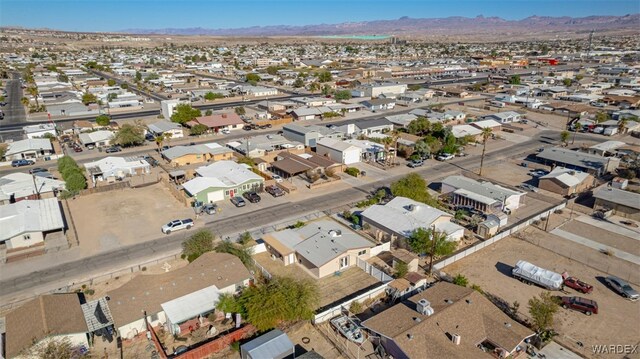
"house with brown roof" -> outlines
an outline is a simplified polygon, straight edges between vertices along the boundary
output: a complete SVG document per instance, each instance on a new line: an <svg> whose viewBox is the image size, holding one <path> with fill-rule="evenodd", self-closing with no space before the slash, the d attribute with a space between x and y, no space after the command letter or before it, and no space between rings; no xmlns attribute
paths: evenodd
<svg viewBox="0 0 640 359"><path fill-rule="evenodd" d="M43 295L24 304L6 315L5 353L7 358L15 358L22 354L35 344L47 339L60 339L67 338L73 346L82 346L89 347L89 330L81 306L81 293L65 293L59 294Z"/></svg>
<svg viewBox="0 0 640 359"><path fill-rule="evenodd" d="M312 172L321 175L330 169L334 169L337 171L342 169L342 165L326 157L311 153L295 154L287 152L280 152L276 157L276 161L271 163L272 170L276 173L286 178L296 176L303 173Z"/></svg>
<svg viewBox="0 0 640 359"><path fill-rule="evenodd" d="M445 282L439 282L432 287L376 315L361 324L379 339L376 344L382 347L385 353L398 359L419 358L447 358L451 359L516 357L526 349L525 340L535 335L531 330L514 321L477 291Z"/></svg>
<svg viewBox="0 0 640 359"><path fill-rule="evenodd" d="M214 114L207 116L196 117L195 120L190 121L186 123L186 126L191 127L200 124L207 126L210 129L217 133L223 130L234 130L243 129L244 123L240 117L240 116L233 112L229 113L222 113Z"/></svg>
<svg viewBox="0 0 640 359"><path fill-rule="evenodd" d="M166 325L172 334L179 334L181 330L180 324L197 317L204 316L214 311L218 296L224 293L236 294L251 281L251 275L241 261L233 255L223 253L207 252L186 266L167 273L148 275L142 274L137 276L122 286L109 292L109 307L115 326L123 338L130 338L146 330L144 313L149 324L153 326Z"/></svg>

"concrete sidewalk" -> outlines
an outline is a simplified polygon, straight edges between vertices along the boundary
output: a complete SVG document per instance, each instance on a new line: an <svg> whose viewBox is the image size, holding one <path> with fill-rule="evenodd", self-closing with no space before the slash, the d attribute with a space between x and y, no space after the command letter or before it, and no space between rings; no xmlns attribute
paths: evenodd
<svg viewBox="0 0 640 359"><path fill-rule="evenodd" d="M630 262L635 264L640 265L640 257L620 250L607 245L602 244L572 233L563 230L559 228L556 228L550 232L550 233L574 242L594 249L598 251L606 250L613 254L613 256Z"/></svg>

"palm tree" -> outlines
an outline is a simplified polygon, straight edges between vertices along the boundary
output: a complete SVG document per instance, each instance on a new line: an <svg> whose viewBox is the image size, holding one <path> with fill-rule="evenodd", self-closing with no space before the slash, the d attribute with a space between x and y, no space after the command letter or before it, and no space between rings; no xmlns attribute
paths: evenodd
<svg viewBox="0 0 640 359"><path fill-rule="evenodd" d="M560 133L560 138L564 146L565 144L566 146L569 136L570 136L569 132L565 130Z"/></svg>
<svg viewBox="0 0 640 359"><path fill-rule="evenodd" d="M629 119L625 117L618 119L618 131L621 135L623 133L629 120Z"/></svg>
<svg viewBox="0 0 640 359"><path fill-rule="evenodd" d="M161 135L155 137L155 141L157 145L158 149L158 152L160 152L160 148L161 148L165 138Z"/></svg>
<svg viewBox="0 0 640 359"><path fill-rule="evenodd" d="M166 142L167 140L167 142L170 147L170 142L172 137L172 133L168 132L165 132L163 135Z"/></svg>
<svg viewBox="0 0 640 359"><path fill-rule="evenodd" d="M486 144L488 139L492 134L492 129L488 127L484 127L486 128L483 128L481 133L483 141L483 148L481 156L481 160L479 172L479 175L482 176L482 172L485 154L486 148Z"/></svg>
<svg viewBox="0 0 640 359"><path fill-rule="evenodd" d="M21 100L20 100L23 105L23 106L28 107L30 103L30 100L26 97L22 97Z"/></svg>
<svg viewBox="0 0 640 359"><path fill-rule="evenodd" d="M36 107L39 107L39 103L38 98L39 93L37 87L29 87L27 90L28 93L32 96L33 96L36 102Z"/></svg>

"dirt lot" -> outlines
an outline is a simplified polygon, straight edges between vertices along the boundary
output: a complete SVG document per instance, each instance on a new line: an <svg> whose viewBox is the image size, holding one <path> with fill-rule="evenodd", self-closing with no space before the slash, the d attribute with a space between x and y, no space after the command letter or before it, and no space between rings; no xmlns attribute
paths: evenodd
<svg viewBox="0 0 640 359"><path fill-rule="evenodd" d="M468 278L470 283L479 285L482 289L504 299L511 304L517 300L520 304L519 314L528 317L527 304L528 299L546 290L536 286L529 286L511 277L511 269L517 260L523 259L550 270L561 273L566 270L595 286L593 293L586 296L597 301L600 309L599 314L590 317L578 312L561 309L555 317L554 328L561 334L556 338L565 345L587 357L605 358L592 353L592 345L626 344L635 345L640 337L640 328L636 320L640 315L639 303L629 302L612 291L603 284L602 278L605 274L585 265L517 238L508 237L493 246L443 269L450 275L463 274ZM579 295L574 291L569 289L569 295ZM576 345L577 341L583 343L583 348ZM607 358L617 357L609 355ZM563 294L556 291L557 295Z"/></svg>
<svg viewBox="0 0 640 359"><path fill-rule="evenodd" d="M141 188L117 190L77 197L69 201L69 205L77 231L83 253L89 254L154 239L161 235L160 229L162 225L173 219L193 218L193 211L181 205L177 201L161 183Z"/></svg>

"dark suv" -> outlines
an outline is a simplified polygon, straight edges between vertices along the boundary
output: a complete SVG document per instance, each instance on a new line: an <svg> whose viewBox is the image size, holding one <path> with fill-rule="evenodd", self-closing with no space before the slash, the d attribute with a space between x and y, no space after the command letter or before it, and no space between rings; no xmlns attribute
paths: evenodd
<svg viewBox="0 0 640 359"><path fill-rule="evenodd" d="M11 166L13 167L17 167L33 165L35 162L31 160L19 159L21 160L15 160L11 162Z"/></svg>
<svg viewBox="0 0 640 359"><path fill-rule="evenodd" d="M243 192L243 197L247 199L249 202L253 203L257 203L261 201L261 197L255 192L253 191Z"/></svg>
<svg viewBox="0 0 640 359"><path fill-rule="evenodd" d="M572 297L564 296L560 297L561 305L564 309L570 309L583 312L588 316L592 314L598 314L598 305L595 301L580 297Z"/></svg>

